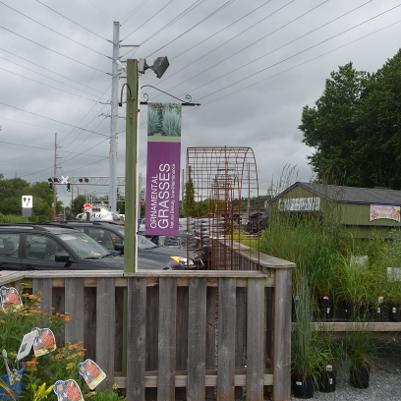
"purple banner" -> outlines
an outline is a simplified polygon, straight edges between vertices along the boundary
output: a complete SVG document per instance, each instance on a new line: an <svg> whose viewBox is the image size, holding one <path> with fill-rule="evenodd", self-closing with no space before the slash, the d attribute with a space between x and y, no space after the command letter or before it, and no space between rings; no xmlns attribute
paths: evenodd
<svg viewBox="0 0 401 401"><path fill-rule="evenodd" d="M180 184L180 155L181 145L180 141L181 129L181 105L173 104L150 104L148 112L148 142L146 192L145 235L151 235L174 236L179 236L179 206Z"/></svg>

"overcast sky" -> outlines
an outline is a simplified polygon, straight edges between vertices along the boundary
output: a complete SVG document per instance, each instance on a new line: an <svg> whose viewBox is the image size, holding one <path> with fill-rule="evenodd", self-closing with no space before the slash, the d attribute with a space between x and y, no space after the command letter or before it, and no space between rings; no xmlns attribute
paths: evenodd
<svg viewBox="0 0 401 401"><path fill-rule="evenodd" d="M322 93L326 77L340 65L352 61L356 68L373 72L398 51L401 34L401 2L393 0L150 0L102 0L0 0L0 172L8 178L21 177L30 181L43 181L52 175L55 131L59 138L59 174L73 176L108 176L109 124L110 106L106 104L110 99L111 73L111 44L106 40L112 38L113 21L121 22L122 45L145 43L139 49L121 48L121 54L133 58L147 57L150 64L156 56L168 56L171 65L160 81L149 70L141 79L141 85L152 84L181 97L188 93L203 106L183 108L182 149L184 155L187 146L249 146L254 149L259 170L260 192L264 195L272 180L277 181L286 165L296 166L298 180L309 180L314 176L306 158L314 151L302 144L302 133L298 131L303 105L312 105ZM146 106L141 109L140 134L140 170L145 174L146 150ZM125 122L120 108L118 174L124 176ZM168 100L149 90L150 101ZM68 199L64 191L60 191L61 198ZM42 118L26 111L48 117Z"/></svg>

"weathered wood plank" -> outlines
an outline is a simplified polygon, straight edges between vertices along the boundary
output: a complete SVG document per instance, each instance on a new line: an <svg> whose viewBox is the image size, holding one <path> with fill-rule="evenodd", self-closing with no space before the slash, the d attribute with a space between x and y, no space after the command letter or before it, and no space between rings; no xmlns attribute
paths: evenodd
<svg viewBox="0 0 401 401"><path fill-rule="evenodd" d="M94 333L96 333L96 288L92 287L88 287L84 286L84 332L85 356L94 360L96 360L96 341L94 341Z"/></svg>
<svg viewBox="0 0 401 401"><path fill-rule="evenodd" d="M290 370L291 362L291 299L292 295L291 288L291 269L280 269L275 271L276 279L276 285L274 293L274 340L273 363L274 371L273 400L276 401L290 400L291 390Z"/></svg>
<svg viewBox="0 0 401 401"><path fill-rule="evenodd" d="M247 350L246 352L247 344L247 288L242 288L238 288L238 282L237 280L236 301L236 331L235 329L236 337L235 364L235 368L238 369L244 368L247 362ZM246 281L246 287L248 286L248 281Z"/></svg>
<svg viewBox="0 0 401 401"><path fill-rule="evenodd" d="M145 401L145 386L146 342L146 283L144 279L137 278L133 278L128 280L128 327L127 356L127 376L128 380L127 393L127 401Z"/></svg>
<svg viewBox="0 0 401 401"><path fill-rule="evenodd" d="M235 347L236 309L236 291L235 280L231 278L223 278L219 280L219 303L218 308L219 312L218 349L218 364L217 387L217 401L230 401L234 400L235 366Z"/></svg>
<svg viewBox="0 0 401 401"><path fill-rule="evenodd" d="M82 278L65 278L65 312L69 314L71 319L67 324L65 328L65 342L73 343L78 341L83 342L84 340L84 283Z"/></svg>
<svg viewBox="0 0 401 401"><path fill-rule="evenodd" d="M157 388L158 375L146 374L145 375L144 383L146 388ZM176 374L175 379L175 387L186 387L188 382L188 376L181 374ZM216 387L217 381L217 375L210 374L206 374L205 379L205 386L210 387ZM246 386L246 374L236 374L234 380L235 386ZM115 385L119 388L127 388L127 377L115 377ZM273 375L268 373L264 374L264 386L272 386L273 382Z"/></svg>
<svg viewBox="0 0 401 401"><path fill-rule="evenodd" d="M189 296L189 292L188 287L183 287L179 287L179 283L177 281L177 301L176 324L176 370L187 370L188 348L188 314ZM188 281L187 286L188 286L189 282Z"/></svg>
<svg viewBox="0 0 401 401"><path fill-rule="evenodd" d="M33 279L32 282L32 287L33 293L38 293L40 297L40 305L42 310L49 311L52 307L52 280L50 279Z"/></svg>
<svg viewBox="0 0 401 401"><path fill-rule="evenodd" d="M401 331L401 322L311 322L312 330L317 331L343 332L352 331L360 331L383 332L396 332Z"/></svg>
<svg viewBox="0 0 401 401"><path fill-rule="evenodd" d="M189 300L188 323L188 376L187 401L201 401L205 400L205 384L206 362L206 296L207 292L206 279L202 278L198 279L196 278L189 281Z"/></svg>
<svg viewBox="0 0 401 401"><path fill-rule="evenodd" d="M263 283L258 279L249 279L247 298L248 303L247 308L247 401L263 401L264 381L264 350L265 310L265 296Z"/></svg>
<svg viewBox="0 0 401 401"><path fill-rule="evenodd" d="M175 401L175 381L176 349L176 316L177 292L176 281L172 278L160 278L159 291L159 327L158 350L158 388L157 401Z"/></svg>
<svg viewBox="0 0 401 401"><path fill-rule="evenodd" d="M102 278L97 279L96 300L96 360L106 373L107 377L102 384L103 387L112 387L114 375L115 343L115 329L116 325L115 308L115 288L113 278L108 279Z"/></svg>

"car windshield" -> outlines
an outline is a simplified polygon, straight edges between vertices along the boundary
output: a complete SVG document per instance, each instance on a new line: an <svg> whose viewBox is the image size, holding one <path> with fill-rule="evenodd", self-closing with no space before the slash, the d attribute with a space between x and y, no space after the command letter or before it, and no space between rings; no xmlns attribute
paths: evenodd
<svg viewBox="0 0 401 401"><path fill-rule="evenodd" d="M124 236L125 232L124 230L124 226L121 226L115 225L114 224L113 229L118 232Z"/></svg>
<svg viewBox="0 0 401 401"><path fill-rule="evenodd" d="M79 258L86 259L95 259L102 258L110 254L110 252L86 234L77 232L72 232L70 233L63 233L58 235L60 239L76 253Z"/></svg>

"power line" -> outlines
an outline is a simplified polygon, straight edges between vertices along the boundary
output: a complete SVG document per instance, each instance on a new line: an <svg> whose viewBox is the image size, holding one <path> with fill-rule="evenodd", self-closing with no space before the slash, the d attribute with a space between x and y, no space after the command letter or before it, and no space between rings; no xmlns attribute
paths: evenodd
<svg viewBox="0 0 401 401"><path fill-rule="evenodd" d="M308 31L300 36L293 39L245 63L210 80L205 85L201 85L192 90L191 92L195 92L200 89L211 84L224 77L225 78L242 69L266 57L275 53L309 35L316 32L325 27L354 12L375 0L369 0L364 3L344 13L309 31ZM247 49L255 43L256 43L260 40L258 40L248 46L241 49L232 56L223 60L219 62L219 64L225 61Z"/></svg>
<svg viewBox="0 0 401 401"><path fill-rule="evenodd" d="M65 161L69 161L72 160L81 155L86 155L86 152L95 148L108 141L109 138L108 138L101 141L94 145L93 146L92 144L90 148L87 148L81 152L79 152L75 155L69 158L65 159Z"/></svg>
<svg viewBox="0 0 401 401"><path fill-rule="evenodd" d="M0 50L17 58L27 62L37 67L49 72L62 78L70 82L74 82L78 85L85 87L90 90L95 92L99 92L98 90L94 88L72 78L66 76L44 66L34 62L24 57L18 55L10 51L0 47ZM37 73L33 70L27 68L27 67L17 63L16 62L3 57L0 57L3 59L23 68L27 69L29 71ZM57 81L65 85L67 84L61 81ZM47 77L45 78L54 80L53 78Z"/></svg>
<svg viewBox="0 0 401 401"><path fill-rule="evenodd" d="M214 68L223 62L238 54L247 49L251 46L257 43L278 32L304 17L314 11L328 2L330 0L324 0L286 23L276 28L244 47L238 50L229 56L222 59L218 61L212 65L202 70L189 78L182 81L168 89L169 90L175 89L183 84L188 81L193 79ZM219 48L226 44L231 42L235 38L240 35L235 35L235 36L217 47ZM198 59L192 62L179 70L181 71L193 65ZM290 1L284 6L282 6L280 10L295 1ZM244 31L249 30L255 26L255 24L253 24ZM242 35L245 32L243 31L239 33ZM214 52L217 49L213 49ZM210 51L207 53L210 54Z"/></svg>
<svg viewBox="0 0 401 401"><path fill-rule="evenodd" d="M229 24L218 30L214 33L198 42L196 44L172 57L171 60L175 60L202 44L226 30L247 17L252 14L264 7L273 1L274 0L268 0L263 3L257 7L242 16Z"/></svg>
<svg viewBox="0 0 401 401"><path fill-rule="evenodd" d="M401 23L401 18L393 23L390 24L361 36L351 41L336 47L330 50L308 59L289 68L278 72L268 77L265 81L267 81L271 79L300 67L315 61L321 58L334 52L349 46L378 33L391 28ZM209 102L204 103L204 105L209 105L214 103L233 94L240 92L255 86L261 84L261 80L260 80L231 92L226 95L218 97Z"/></svg>
<svg viewBox="0 0 401 401"><path fill-rule="evenodd" d="M224 41L219 45L208 51L197 58L190 63L184 66L172 74L169 75L169 79L176 75L197 63L197 62L207 58L208 56L234 40L241 36L261 23L267 20L290 5L297 0L291 0L286 3L262 18L241 31L230 38ZM178 86L187 81L184 81L176 85ZM173 88L176 86L172 87Z"/></svg>
<svg viewBox="0 0 401 401"><path fill-rule="evenodd" d="M141 24L134 30L127 34L122 40L123 41L124 41L129 37L135 33L139 30L154 18L158 15L172 3L176 0L169 0L168 2L155 13L153 14ZM35 0L38 1L40 0Z"/></svg>
<svg viewBox="0 0 401 401"><path fill-rule="evenodd" d="M73 61L81 65L91 69L95 71L106 74L108 73L104 71L99 69L98 68L85 63L77 59L62 53L58 51L44 45L31 39L12 30L7 28L0 24L0 28L6 31L26 40L38 46L54 53L71 61Z"/></svg>
<svg viewBox="0 0 401 401"><path fill-rule="evenodd" d="M45 7L54 13L70 22L71 23L79 27L89 33L90 33L95 36L108 42L111 42L107 38L93 31L81 24L75 21L58 11L47 4L39 0L35 0L36 2Z"/></svg>
<svg viewBox="0 0 401 401"><path fill-rule="evenodd" d="M107 57L108 56L104 54L91 47L64 34L44 24L37 20L22 12L7 4L0 0L0 4L1 4L10 9L29 20L58 35L68 40L97 54L101 56Z"/></svg>
<svg viewBox="0 0 401 401"><path fill-rule="evenodd" d="M152 0L143 0L140 4L134 7L131 11L127 13L126 17L122 22L121 24L124 25L131 17L134 14L139 10L146 4L147 4Z"/></svg>
<svg viewBox="0 0 401 401"><path fill-rule="evenodd" d="M19 176L19 178L23 178L31 176L41 172L48 171L50 170L51 172L53 169L53 164L52 166L32 172L31 173Z"/></svg>
<svg viewBox="0 0 401 401"><path fill-rule="evenodd" d="M45 147L34 145L29 145L21 143L12 142L1 140L0 139L0 143L8 145L20 147L24 147L28 149L33 149L44 150L53 152L54 151L50 148L52 147ZM101 155L98 155L90 154L86 153L85 155L92 157L97 157ZM67 151L63 151L72 154L78 154L78 152Z"/></svg>
<svg viewBox="0 0 401 401"><path fill-rule="evenodd" d="M212 96L216 94L240 83L248 80L268 70L310 50L323 44L333 39L343 35L369 22L378 18L383 15L388 13L401 6L401 2L399 4L388 9L355 25L329 37L313 45L307 47L283 59L253 73L242 79L235 81L230 84L210 93L199 98L199 100Z"/></svg>
<svg viewBox="0 0 401 401"><path fill-rule="evenodd" d="M107 156L105 159L104 157L100 159L99 160L88 163L72 169L68 169L68 171L69 173L75 171L83 169L85 167L87 167L94 164L97 164L106 160L107 160ZM64 171L64 168L63 169Z"/></svg>
<svg viewBox="0 0 401 401"><path fill-rule="evenodd" d="M155 32L147 37L146 39L142 41L140 45L143 46L163 31L175 23L195 9L197 7L207 0L197 0L189 6L168 22L163 26L160 28Z"/></svg>
<svg viewBox="0 0 401 401"><path fill-rule="evenodd" d="M0 70L10 74L32 82L34 82L52 89L58 91L77 97L94 102L98 102L94 99L86 96L77 94L64 90L64 89L53 86L45 82L41 81L28 77L23 74L20 74L14 71L12 71L2 67L0 67Z"/></svg>
<svg viewBox="0 0 401 401"><path fill-rule="evenodd" d="M202 19L183 32L172 39L148 55L146 58L150 57L167 47L171 44L173 43L187 34L207 20L211 18L217 14L221 11L229 6L237 0L227 0L226 2Z"/></svg>
<svg viewBox="0 0 401 401"><path fill-rule="evenodd" d="M16 106L5 103L0 101L0 105L1 105L23 112L29 114L58 123L59 124L71 127L82 131L101 136L108 137L108 135L95 131L89 130L85 128L77 126L76 125L65 122L43 115L26 110Z"/></svg>

